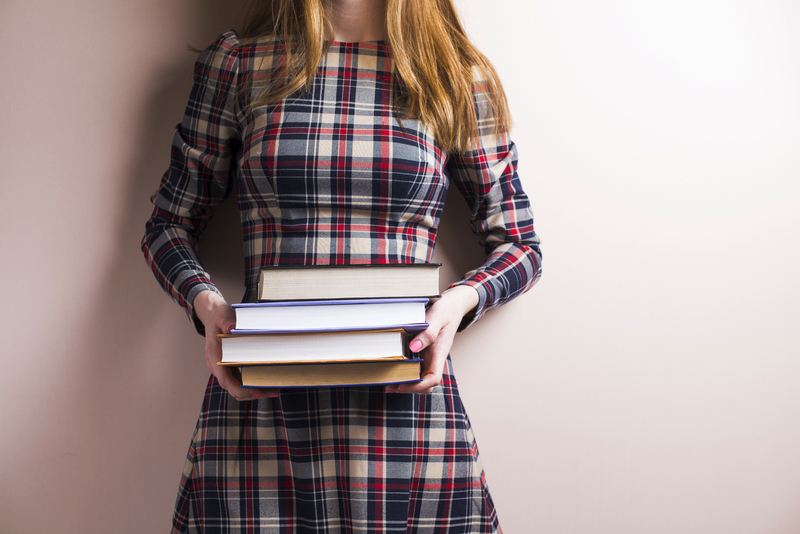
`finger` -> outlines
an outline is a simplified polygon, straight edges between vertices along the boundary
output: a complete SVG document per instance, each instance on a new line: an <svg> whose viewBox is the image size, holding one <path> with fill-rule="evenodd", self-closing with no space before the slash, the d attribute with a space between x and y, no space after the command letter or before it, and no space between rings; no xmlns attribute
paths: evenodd
<svg viewBox="0 0 800 534"><path fill-rule="evenodd" d="M447 351L435 345L428 349L429 353L426 359L427 364L423 370L420 382L410 383L397 385L395 391L401 393L429 394L433 389L441 384L442 376L447 355Z"/></svg>
<svg viewBox="0 0 800 534"><path fill-rule="evenodd" d="M418 382L412 382L397 384L392 384L385 386L385 393L405 393L428 394L437 386L441 383L441 373L431 372L421 376L422 380Z"/></svg>
<svg viewBox="0 0 800 534"><path fill-rule="evenodd" d="M222 360L222 349L221 340L214 335L210 336L212 337L207 337L206 342L205 353L207 361L213 365L215 365Z"/></svg>
<svg viewBox="0 0 800 534"><path fill-rule="evenodd" d="M441 326L437 324L433 324L429 323L429 327L424 330L414 337L409 344L409 348L413 353L418 353L432 345L438 336L441 329Z"/></svg>
<svg viewBox="0 0 800 534"><path fill-rule="evenodd" d="M277 397L280 390L273 388L262 388L242 387L241 381L236 377L233 369L222 366L217 366L217 372L213 373L221 387L239 401L254 400L260 398Z"/></svg>
<svg viewBox="0 0 800 534"><path fill-rule="evenodd" d="M398 393L409 393L425 395L430 394L435 388L441 384L442 378L441 372L440 374L433 373L422 376L423 380L420 382L404 384L399 384L395 392Z"/></svg>
<svg viewBox="0 0 800 534"><path fill-rule="evenodd" d="M421 332L411 340L409 347L412 352L419 352L432 345L441 334L441 331L449 324L447 311L439 307L435 303L426 313L426 321L429 325L425 330Z"/></svg>
<svg viewBox="0 0 800 534"><path fill-rule="evenodd" d="M242 387L241 381L234 368L217 365L222 358L221 341L214 334L207 338L206 353L207 367L216 378L221 387L225 390L238 401L244 401L255 400L261 398L273 398L278 396L279 389L272 388L262 388ZM235 323L229 321L225 326L219 329L225 333L229 333L235 327Z"/></svg>
<svg viewBox="0 0 800 534"><path fill-rule="evenodd" d="M216 378L221 387L234 396L242 396L241 386L241 382L236 379L232 370L221 366L216 366L216 370L212 373Z"/></svg>
<svg viewBox="0 0 800 534"><path fill-rule="evenodd" d="M248 401L269 398L275 398L279 397L279 389L273 388L264 388L242 387L235 378L230 380L220 381L220 385L233 397L239 401Z"/></svg>
<svg viewBox="0 0 800 534"><path fill-rule="evenodd" d="M279 398L279 389L273 388L262 388L242 387L241 389L248 393L251 392L248 398L239 399L242 400L256 400L262 398L271 398L275 399Z"/></svg>
<svg viewBox="0 0 800 534"><path fill-rule="evenodd" d="M387 385L385 388L386 393L398 394L409 393L426 395L431 393L436 386L440 385L441 381L441 374L431 373L423 376L421 381Z"/></svg>

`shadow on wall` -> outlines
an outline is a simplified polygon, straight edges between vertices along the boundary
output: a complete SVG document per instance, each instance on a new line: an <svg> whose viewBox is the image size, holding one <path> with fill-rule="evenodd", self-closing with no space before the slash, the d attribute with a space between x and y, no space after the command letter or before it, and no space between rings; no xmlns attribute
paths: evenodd
<svg viewBox="0 0 800 534"><path fill-rule="evenodd" d="M40 436L26 436L32 443L50 443L61 451L50 481L38 497L54 508L47 516L63 518L62 532L85 532L85 526L113 524L119 532L142 532L165 528L169 523L181 471L208 374L203 361L203 339L197 336L182 310L164 294L144 262L140 247L145 222L153 208L149 200L168 164L172 130L181 119L191 85L195 53L186 50L177 62L165 66L143 85L150 89L137 113L140 121L117 131L128 138L127 162L120 160L117 191L125 198L113 219L99 222L115 226L115 249L101 280L96 280L85 293L94 300L86 303L72 346L53 348L75 354L69 376L54 386L61 404L45 417ZM176 20L175 13L182 12L181 25L174 27L174 35L196 48L204 48L224 31L234 26L242 2L195 1L149 8L161 20ZM235 214L228 208L215 223L235 238L208 244L231 259L220 276L225 279L228 268L241 272L241 232L229 232ZM69 419L58 423L69 431L54 439L45 419L54 416ZM18 459L32 464L34 458ZM21 525L26 521L5 519Z"/></svg>

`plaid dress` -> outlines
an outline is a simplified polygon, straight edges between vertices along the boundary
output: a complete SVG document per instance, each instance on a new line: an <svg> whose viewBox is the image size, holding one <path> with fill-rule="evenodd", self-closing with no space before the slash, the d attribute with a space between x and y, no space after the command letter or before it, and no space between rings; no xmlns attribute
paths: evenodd
<svg viewBox="0 0 800 534"><path fill-rule="evenodd" d="M481 134L477 148L455 156L439 150L428 128L412 120L397 121L393 108L391 51L384 43L333 43L307 92L300 92L272 106L249 109L245 104L281 62L280 46L271 38L241 39L230 30L202 53L195 66L195 81L183 121L175 130L170 166L152 200L155 206L141 246L160 284L193 317L192 301L201 290L217 290L197 258L195 247L212 212L237 183L245 250L247 291L243 301L254 301L259 269L266 265L430 262L447 187L452 179L472 210L471 224L487 250L487 260L458 283L474 286L480 297L477 310L460 325L463 330L488 311L531 287L540 275L540 252L529 204L516 174L516 148L506 136L492 136L480 80L473 84ZM184 469L173 520L174 532L267 533L492 533L500 530L473 436L448 359L442 384L429 395L387 394L379 387L282 390L279 397L239 403L210 378Z"/></svg>

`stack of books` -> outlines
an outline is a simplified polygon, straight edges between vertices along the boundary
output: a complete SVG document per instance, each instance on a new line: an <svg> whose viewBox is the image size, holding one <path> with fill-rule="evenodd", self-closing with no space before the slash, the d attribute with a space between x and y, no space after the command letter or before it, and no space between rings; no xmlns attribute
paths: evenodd
<svg viewBox="0 0 800 534"><path fill-rule="evenodd" d="M438 295L438 264L403 264L399 265L370 265L279 267L262 269L258 287L258 303L233 305L236 315L236 327L228 334L220 335L223 355L220 364L240 367L243 387L318 387L380 385L420 381L420 359L414 359L408 348L409 338L426 328L425 308L429 298Z"/></svg>

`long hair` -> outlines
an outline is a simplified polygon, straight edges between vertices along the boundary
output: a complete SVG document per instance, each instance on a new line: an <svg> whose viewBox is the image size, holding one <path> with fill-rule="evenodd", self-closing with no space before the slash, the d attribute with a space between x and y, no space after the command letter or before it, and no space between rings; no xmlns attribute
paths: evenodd
<svg viewBox="0 0 800 534"><path fill-rule="evenodd" d="M387 0L386 24L394 66L393 91L398 119L417 119L430 128L438 145L446 152L462 152L473 146L479 130L473 87L483 93L481 101L488 105L494 135L509 130L510 120L506 97L496 71L486 57L478 51L468 38L460 22L452 0ZM325 12L322 0L253 0L247 9L241 34L243 38L267 35L273 35L283 46L281 62L274 69L272 79L254 101L253 106L272 104L301 89L308 89L318 66L330 44L324 38L326 31L333 36L331 24Z"/></svg>

